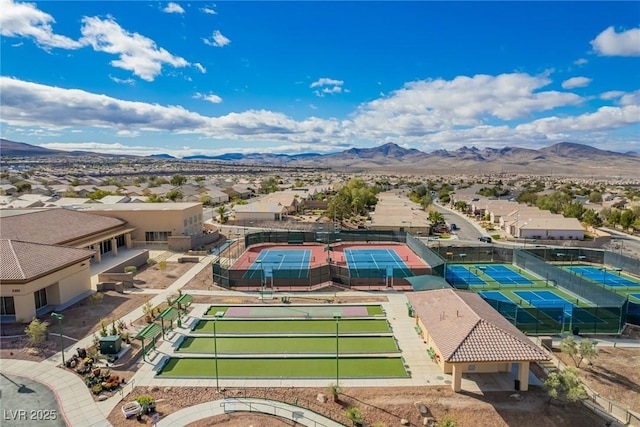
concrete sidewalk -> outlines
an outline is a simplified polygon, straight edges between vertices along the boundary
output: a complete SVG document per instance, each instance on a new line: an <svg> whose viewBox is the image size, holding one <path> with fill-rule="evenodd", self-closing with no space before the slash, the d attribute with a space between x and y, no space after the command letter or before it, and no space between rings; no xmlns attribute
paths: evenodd
<svg viewBox="0 0 640 427"><path fill-rule="evenodd" d="M298 424L306 426L344 427L344 425L310 410L282 402L251 398L228 398L208 402L193 406L179 411L169 415L157 423L157 427L167 427L184 426L200 419L223 414L227 412L258 412L278 416L285 419L291 420Z"/></svg>

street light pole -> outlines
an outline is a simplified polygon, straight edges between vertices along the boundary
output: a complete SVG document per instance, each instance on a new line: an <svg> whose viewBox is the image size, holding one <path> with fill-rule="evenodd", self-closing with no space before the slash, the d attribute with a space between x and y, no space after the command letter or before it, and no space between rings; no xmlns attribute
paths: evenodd
<svg viewBox="0 0 640 427"><path fill-rule="evenodd" d="M219 383L218 359L217 350L217 332L216 328L217 320L218 318L223 316L224 312L215 312L214 319L214 356L215 362L216 384L216 392L220 392Z"/></svg>
<svg viewBox="0 0 640 427"><path fill-rule="evenodd" d="M336 387L339 386L339 321L341 317L340 313L334 313L333 317L336 321Z"/></svg>
<svg viewBox="0 0 640 427"><path fill-rule="evenodd" d="M62 358L62 365L65 366L64 346L63 335L62 325L62 321L64 317L61 313L52 312L50 316L58 320L59 329L60 343Z"/></svg>

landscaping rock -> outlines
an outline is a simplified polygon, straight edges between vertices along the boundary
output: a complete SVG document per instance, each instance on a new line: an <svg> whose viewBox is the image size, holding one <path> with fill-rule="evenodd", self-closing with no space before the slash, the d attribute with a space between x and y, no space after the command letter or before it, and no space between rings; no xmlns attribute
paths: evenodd
<svg viewBox="0 0 640 427"><path fill-rule="evenodd" d="M409 420L403 418L403 419L400 420L400 423L403 425L408 425L410 424Z"/></svg>
<svg viewBox="0 0 640 427"><path fill-rule="evenodd" d="M414 405L420 412L423 415L427 413L427 408L422 401L417 401L419 402L415 402Z"/></svg>
<svg viewBox="0 0 640 427"><path fill-rule="evenodd" d="M516 400L522 400L522 396L518 393L513 393L515 394L511 394L509 397Z"/></svg>
<svg viewBox="0 0 640 427"><path fill-rule="evenodd" d="M167 393L171 391L171 387L165 387L164 390L165 393Z"/></svg>
<svg viewBox="0 0 640 427"><path fill-rule="evenodd" d="M431 417L424 417L423 421L423 425L428 427L432 427L436 425L436 423L435 418Z"/></svg>
<svg viewBox="0 0 640 427"><path fill-rule="evenodd" d="M31 356L36 356L40 355L40 351L38 349L34 348L28 348L27 350L26 348L26 353Z"/></svg>
<svg viewBox="0 0 640 427"><path fill-rule="evenodd" d="M104 401L108 399L108 396L103 394L100 394L97 399L99 401Z"/></svg>
<svg viewBox="0 0 640 427"><path fill-rule="evenodd" d="M325 394L319 393L317 396L317 401L321 403L326 403L327 401L327 396Z"/></svg>

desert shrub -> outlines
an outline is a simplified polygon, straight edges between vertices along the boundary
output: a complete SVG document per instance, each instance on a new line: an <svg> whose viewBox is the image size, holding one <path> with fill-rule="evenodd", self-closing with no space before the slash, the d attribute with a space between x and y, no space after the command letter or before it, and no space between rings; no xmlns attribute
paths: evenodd
<svg viewBox="0 0 640 427"><path fill-rule="evenodd" d="M24 331L28 338L30 343L35 346L41 345L48 337L48 329L49 323L45 321L46 322L41 322L36 318L34 318L25 329Z"/></svg>
<svg viewBox="0 0 640 427"><path fill-rule="evenodd" d="M88 300L90 305L96 305L100 304L103 300L104 296L104 294L100 292L97 292L89 296Z"/></svg>

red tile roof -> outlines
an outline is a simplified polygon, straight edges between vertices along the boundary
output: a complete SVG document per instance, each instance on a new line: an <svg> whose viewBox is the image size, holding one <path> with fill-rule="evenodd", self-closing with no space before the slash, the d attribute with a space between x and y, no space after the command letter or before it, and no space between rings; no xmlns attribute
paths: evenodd
<svg viewBox="0 0 640 427"><path fill-rule="evenodd" d="M429 291L408 293L407 296L415 311L438 348L444 361L453 363L460 362L467 363L497 361L525 361L548 360L548 354L530 341L525 335L509 322L479 296L473 292L450 289L439 289Z"/></svg>
<svg viewBox="0 0 640 427"><path fill-rule="evenodd" d="M29 213L2 218L0 226L0 238L47 244L63 244L115 228L122 226L127 223L120 219L59 208L44 210L38 210Z"/></svg>
<svg viewBox="0 0 640 427"><path fill-rule="evenodd" d="M89 259L95 252L90 250L65 247L5 239L0 239L0 281L15 282L26 282L78 262Z"/></svg>

